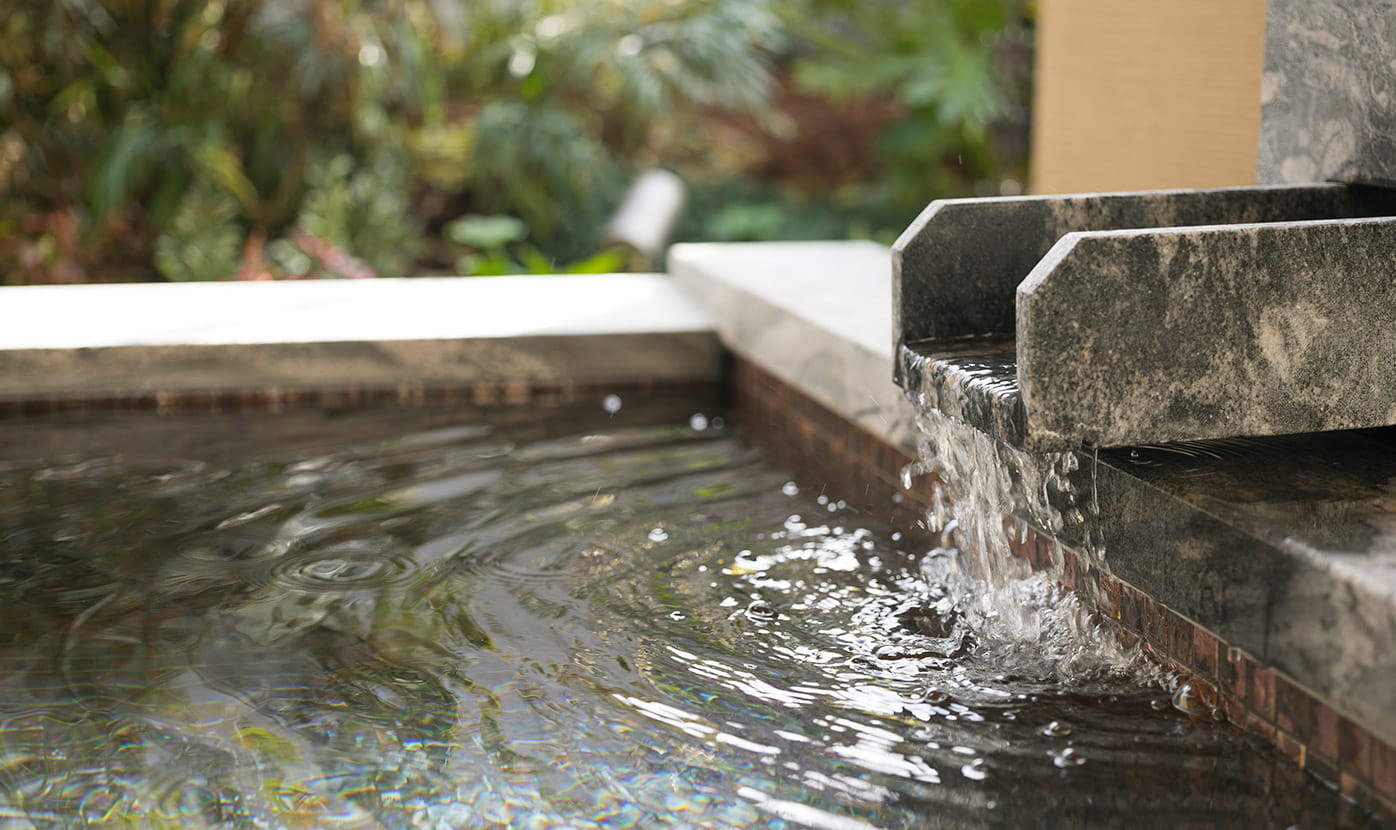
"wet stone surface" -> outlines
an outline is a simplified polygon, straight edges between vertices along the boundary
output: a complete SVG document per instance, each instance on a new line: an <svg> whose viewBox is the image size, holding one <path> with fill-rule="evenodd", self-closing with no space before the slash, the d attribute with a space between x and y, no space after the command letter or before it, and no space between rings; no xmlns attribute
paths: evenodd
<svg viewBox="0 0 1396 830"><path fill-rule="evenodd" d="M629 405L606 413L598 403L591 414L561 421L589 430L556 438L537 421L490 428L428 418L409 430L397 418L278 419L165 419L32 423L0 453L0 752L0 817L16 826L61 827L171 823L184 827L764 826L768 827L1365 825L1368 819L1283 759L1227 726L1174 710L1165 690L1084 639L1006 640L919 559L920 549L829 497L765 467L753 450L723 433L712 413L647 427Z"/></svg>
<svg viewBox="0 0 1396 830"><path fill-rule="evenodd" d="M1258 150L1258 180L1263 183L1308 182L1327 180L1366 182L1396 187L1396 99L1390 92L1396 84L1391 45L1396 39L1396 17L1385 0L1272 0L1267 4L1265 64L1261 92L1261 123Z"/></svg>

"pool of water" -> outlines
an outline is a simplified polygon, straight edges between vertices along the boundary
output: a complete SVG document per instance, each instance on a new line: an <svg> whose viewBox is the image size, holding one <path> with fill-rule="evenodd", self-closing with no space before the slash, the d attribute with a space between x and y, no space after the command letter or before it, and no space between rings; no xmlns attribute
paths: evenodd
<svg viewBox="0 0 1396 830"><path fill-rule="evenodd" d="M144 826L197 827L962 827L1044 825L1357 825L1371 820L1273 753L1226 725L1177 712L1148 669L1115 651L1090 649L1091 630L1067 660L1056 636L1013 642L979 628L958 587L928 581L919 558L930 542L904 538L810 482L792 481L708 417L655 426L598 409L548 426L533 418L491 427L397 417L178 419L124 416L22 425L0 438L0 827Z"/></svg>

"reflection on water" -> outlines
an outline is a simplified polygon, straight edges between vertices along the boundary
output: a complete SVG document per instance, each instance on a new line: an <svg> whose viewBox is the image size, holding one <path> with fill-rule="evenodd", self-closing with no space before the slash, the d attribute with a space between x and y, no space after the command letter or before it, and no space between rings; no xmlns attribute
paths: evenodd
<svg viewBox="0 0 1396 830"><path fill-rule="evenodd" d="M233 827L972 826L1357 822L1354 810L1230 728L1173 711L1162 692L1098 664L1064 679L1058 662L1032 660L1032 647L994 654L950 587L928 584L913 556L872 520L764 468L752 449L696 420L687 426L640 428L515 444L482 427L439 429L317 453L284 448L235 465L82 457L58 463L8 463L0 477L0 827L134 826Z"/></svg>

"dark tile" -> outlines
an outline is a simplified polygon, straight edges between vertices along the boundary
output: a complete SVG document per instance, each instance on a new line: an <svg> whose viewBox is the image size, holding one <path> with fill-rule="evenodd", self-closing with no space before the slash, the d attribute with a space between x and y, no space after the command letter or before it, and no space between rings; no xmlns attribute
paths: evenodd
<svg viewBox="0 0 1396 830"><path fill-rule="evenodd" d="M1314 730L1314 701L1307 691L1299 687L1286 675L1275 673L1274 677L1275 699L1275 721L1277 726L1307 743L1311 740Z"/></svg>
<svg viewBox="0 0 1396 830"><path fill-rule="evenodd" d="M1219 643L1219 650L1221 659L1219 663L1219 679L1224 689L1243 701L1248 699L1248 683L1247 666L1251 664L1240 649L1232 647L1226 647L1224 643Z"/></svg>
<svg viewBox="0 0 1396 830"><path fill-rule="evenodd" d="M1213 634L1198 626L1193 626L1192 662L1197 671L1210 679L1220 681L1219 664L1220 656L1219 641Z"/></svg>
<svg viewBox="0 0 1396 830"><path fill-rule="evenodd" d="M1165 645L1170 654L1176 659L1185 665L1191 667L1193 662L1194 625L1188 620L1164 606L1163 611L1166 635Z"/></svg>
<svg viewBox="0 0 1396 830"><path fill-rule="evenodd" d="M1275 718L1275 681L1274 672L1267 668L1262 668L1247 657L1247 673L1249 677L1249 688L1247 698L1248 708L1262 718L1273 723Z"/></svg>
<svg viewBox="0 0 1396 830"><path fill-rule="evenodd" d="M1166 609L1152 598L1142 594L1143 602L1143 628L1142 633L1145 640L1162 651L1167 652L1166 644L1168 635L1166 619Z"/></svg>
<svg viewBox="0 0 1396 830"><path fill-rule="evenodd" d="M1274 734L1275 745L1281 754L1300 767L1304 766L1306 754L1306 747L1298 738L1281 729L1277 729Z"/></svg>
<svg viewBox="0 0 1396 830"><path fill-rule="evenodd" d="M1339 716L1331 707L1321 702L1315 701L1312 708L1313 730L1309 744L1312 752L1335 764L1339 761Z"/></svg>
<svg viewBox="0 0 1396 830"><path fill-rule="evenodd" d="M1336 763L1332 760L1321 756L1313 751L1311 744L1307 749L1304 765L1304 769L1317 777L1330 787L1336 788L1339 784L1340 771Z"/></svg>
<svg viewBox="0 0 1396 830"><path fill-rule="evenodd" d="M1255 711L1248 711L1245 726L1246 730L1260 736L1268 742L1273 743L1276 739L1276 733L1274 725L1260 716Z"/></svg>
<svg viewBox="0 0 1396 830"><path fill-rule="evenodd" d="M1099 579L1099 590L1098 594L1101 614L1111 619L1121 620L1121 583L1113 576L1106 574Z"/></svg>
<svg viewBox="0 0 1396 830"><path fill-rule="evenodd" d="M1382 742L1373 738L1371 742L1372 773L1371 778L1372 787L1378 795L1391 799L1396 799L1396 750Z"/></svg>
<svg viewBox="0 0 1396 830"><path fill-rule="evenodd" d="M1338 758L1340 765L1344 770L1352 773L1365 782L1372 782L1372 745L1375 739L1364 729L1345 717L1339 716L1338 723Z"/></svg>
<svg viewBox="0 0 1396 830"><path fill-rule="evenodd" d="M1120 582L1120 621L1122 626L1129 631L1137 633L1143 630L1143 611L1142 596L1133 586Z"/></svg>
<svg viewBox="0 0 1396 830"><path fill-rule="evenodd" d="M1222 693L1220 700L1221 708L1227 721L1239 727L1245 727L1247 720L1247 712L1243 702L1233 695Z"/></svg>
<svg viewBox="0 0 1396 830"><path fill-rule="evenodd" d="M1360 803L1368 800L1371 796L1370 789L1366 780L1344 770L1339 773L1339 792L1344 796Z"/></svg>

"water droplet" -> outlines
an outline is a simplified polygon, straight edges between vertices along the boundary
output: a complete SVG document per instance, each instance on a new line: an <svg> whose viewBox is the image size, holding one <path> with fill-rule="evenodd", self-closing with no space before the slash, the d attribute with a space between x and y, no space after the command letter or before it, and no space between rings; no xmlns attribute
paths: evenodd
<svg viewBox="0 0 1396 830"><path fill-rule="evenodd" d="M899 531L897 531L892 533L890 538L894 542L898 542L902 540L903 534Z"/></svg>
<svg viewBox="0 0 1396 830"><path fill-rule="evenodd" d="M912 465L908 464L903 467L901 471L901 480L902 488L906 490L910 490L913 483L913 474Z"/></svg>
<svg viewBox="0 0 1396 830"><path fill-rule="evenodd" d="M1064 737L1072 734L1072 726L1055 720L1046 725L1042 730L1042 734L1049 737Z"/></svg>
<svg viewBox="0 0 1396 830"><path fill-rule="evenodd" d="M988 777L988 767L982 758L977 758L962 766L961 771L963 776L970 780L981 781Z"/></svg>
<svg viewBox="0 0 1396 830"><path fill-rule="evenodd" d="M669 534L661 527L656 527L649 532L648 535L649 540L656 542L661 542L669 540Z"/></svg>
<svg viewBox="0 0 1396 830"><path fill-rule="evenodd" d="M711 419L710 425L715 430L722 430L725 426L725 421L721 416L716 416Z"/></svg>
<svg viewBox="0 0 1396 830"><path fill-rule="evenodd" d="M1172 703L1175 708L1191 716L1198 717L1211 717L1216 707L1217 696L1215 690L1207 684L1198 680L1188 680L1179 685L1172 698Z"/></svg>
<svg viewBox="0 0 1396 830"><path fill-rule="evenodd" d="M622 407L622 399L617 394L609 394L603 400L603 409L610 414L616 414Z"/></svg>
<svg viewBox="0 0 1396 830"><path fill-rule="evenodd" d="M787 496L796 496L799 492L799 488L794 481L787 481L782 487L782 493Z"/></svg>
<svg viewBox="0 0 1396 830"><path fill-rule="evenodd" d="M1233 664L1239 664L1244 658L1244 653L1237 647L1228 647L1227 654L1227 661Z"/></svg>
<svg viewBox="0 0 1396 830"><path fill-rule="evenodd" d="M692 430L696 432L702 432L708 429L709 425L709 420L703 413L694 413L689 420L689 425Z"/></svg>
<svg viewBox="0 0 1396 830"><path fill-rule="evenodd" d="M784 526L787 531L800 531L806 529L807 525L803 521L801 516L797 514L793 514L784 521Z"/></svg>
<svg viewBox="0 0 1396 830"><path fill-rule="evenodd" d="M778 619L779 613L775 607L765 601L759 600L755 600L749 604L745 611L746 616L751 619L759 621L772 621Z"/></svg>
<svg viewBox="0 0 1396 830"><path fill-rule="evenodd" d="M1080 766L1086 763L1087 758L1073 747L1068 747L1053 756L1053 761L1054 765L1060 768L1067 768Z"/></svg>

